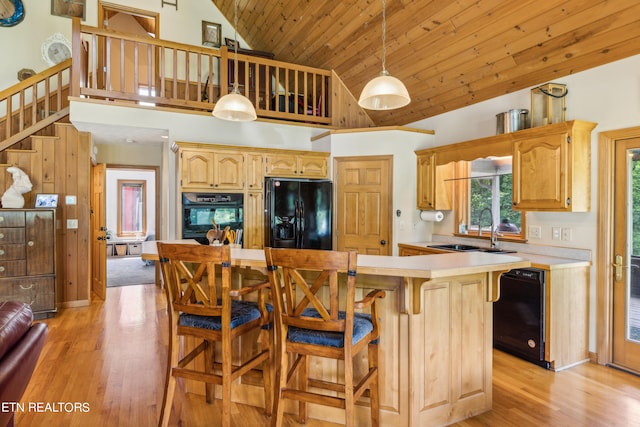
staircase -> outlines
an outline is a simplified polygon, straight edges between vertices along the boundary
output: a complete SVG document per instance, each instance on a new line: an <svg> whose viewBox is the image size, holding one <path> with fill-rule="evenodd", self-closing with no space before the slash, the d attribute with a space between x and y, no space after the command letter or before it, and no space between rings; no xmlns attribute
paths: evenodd
<svg viewBox="0 0 640 427"><path fill-rule="evenodd" d="M20 167L29 177L33 186L32 191L24 195L26 208L34 207L36 193L55 193L61 196L59 206L56 210L56 286L57 304L59 308L89 304L90 298L90 252L89 241L91 177L90 149L91 141L90 134L79 132L69 122L69 103L68 99L71 59L44 71L0 92L0 196L12 185L11 175L5 171L10 166ZM69 230L66 226L67 219L78 219L78 228ZM65 195L76 195L77 204L66 205Z"/></svg>

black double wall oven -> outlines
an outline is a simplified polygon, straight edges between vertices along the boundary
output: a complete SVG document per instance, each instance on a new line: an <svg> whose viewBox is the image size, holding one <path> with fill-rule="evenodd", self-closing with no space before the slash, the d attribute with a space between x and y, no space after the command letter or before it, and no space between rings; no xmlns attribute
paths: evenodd
<svg viewBox="0 0 640 427"><path fill-rule="evenodd" d="M243 201L243 194L239 193L218 193L184 192L182 195L182 239L194 239L202 244L210 244L206 237L207 232L213 228L213 220L219 228L224 229L227 225L232 230L238 231L243 229L244 214Z"/></svg>

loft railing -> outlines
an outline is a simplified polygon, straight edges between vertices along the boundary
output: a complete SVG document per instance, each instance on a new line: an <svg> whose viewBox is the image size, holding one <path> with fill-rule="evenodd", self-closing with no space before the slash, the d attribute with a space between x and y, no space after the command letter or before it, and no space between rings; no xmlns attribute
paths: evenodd
<svg viewBox="0 0 640 427"><path fill-rule="evenodd" d="M69 59L40 73L34 75L0 92L0 152L67 115L69 103L68 99L71 64L71 60Z"/></svg>
<svg viewBox="0 0 640 427"><path fill-rule="evenodd" d="M219 49L182 44L82 25L76 17L73 21L73 76L71 96L149 104L169 107L211 111L218 99L232 89L235 76L233 54L224 45ZM286 63L250 54L238 53L238 89L253 102L259 117L330 125L331 121L329 98L331 91L331 71Z"/></svg>

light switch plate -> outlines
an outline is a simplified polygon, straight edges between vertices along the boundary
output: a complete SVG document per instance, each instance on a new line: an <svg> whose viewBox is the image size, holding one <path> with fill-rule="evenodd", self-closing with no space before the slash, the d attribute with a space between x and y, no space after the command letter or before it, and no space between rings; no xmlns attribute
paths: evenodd
<svg viewBox="0 0 640 427"><path fill-rule="evenodd" d="M77 200L75 195L69 195L65 196L65 204L68 205L76 205L76 200Z"/></svg>
<svg viewBox="0 0 640 427"><path fill-rule="evenodd" d="M67 229L77 229L78 227L78 220L76 219L67 219Z"/></svg>
<svg viewBox="0 0 640 427"><path fill-rule="evenodd" d="M529 226L528 229L528 237L532 239L541 239L541 226Z"/></svg>

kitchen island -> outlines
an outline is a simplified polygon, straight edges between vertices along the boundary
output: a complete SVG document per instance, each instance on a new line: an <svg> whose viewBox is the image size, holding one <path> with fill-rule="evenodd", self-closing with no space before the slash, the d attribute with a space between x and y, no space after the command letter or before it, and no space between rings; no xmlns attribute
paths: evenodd
<svg viewBox="0 0 640 427"><path fill-rule="evenodd" d="M384 289L387 297L379 301L381 322L380 391L381 404L380 417L381 425L408 426L448 425L491 409L492 401L492 302L498 298L498 281L500 274L511 269L529 267L531 262L515 256L473 252L404 257L365 255L358 255L358 299L373 289ZM238 281L259 280L265 267L264 254L262 250L232 249L234 273ZM262 407L260 389L254 381L243 381L235 386L233 396L236 401ZM342 410L309 405L309 417L335 422L343 419ZM313 359L311 369L317 377L331 376L341 368L335 360ZM356 412L356 425L369 425L369 411L364 400ZM144 242L143 247L143 259L158 259L154 242ZM362 367L366 367L366 352L358 356ZM296 412L292 404L284 410Z"/></svg>

